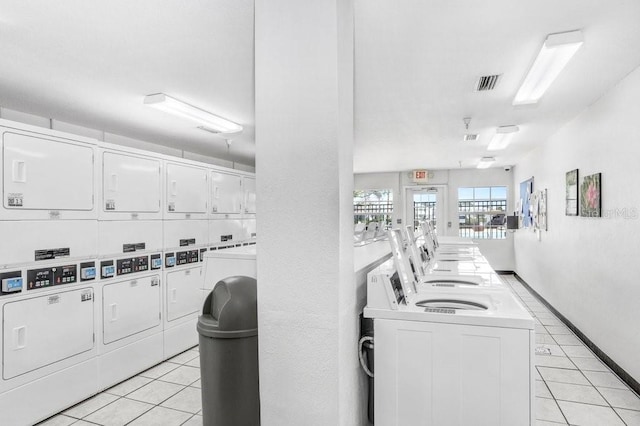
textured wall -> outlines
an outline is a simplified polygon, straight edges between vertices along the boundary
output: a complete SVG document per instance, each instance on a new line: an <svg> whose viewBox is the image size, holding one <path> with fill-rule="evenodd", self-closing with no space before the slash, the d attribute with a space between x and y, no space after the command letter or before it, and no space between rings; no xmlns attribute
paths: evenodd
<svg viewBox="0 0 640 426"><path fill-rule="evenodd" d="M640 111L637 95L640 91L640 69L636 69L608 93L546 141L541 141L540 147L517 164L514 177L514 186L534 175L534 189L548 188L548 232L542 232L540 242L532 231L520 230L515 235L516 272L636 380L640 380L640 330L638 326L638 302L640 298L638 251L640 231L640 194L637 183L640 179L640 142L640 129L637 124ZM565 215L565 173L578 167L581 176L602 172L602 218L571 217Z"/></svg>

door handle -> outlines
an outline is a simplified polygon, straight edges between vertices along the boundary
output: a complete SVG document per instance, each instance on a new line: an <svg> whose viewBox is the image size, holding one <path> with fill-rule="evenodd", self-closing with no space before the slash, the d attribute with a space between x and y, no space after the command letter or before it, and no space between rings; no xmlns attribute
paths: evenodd
<svg viewBox="0 0 640 426"><path fill-rule="evenodd" d="M19 326L21 327L14 328L13 331L13 336L14 350L18 350L23 349L26 347L26 326Z"/></svg>
<svg viewBox="0 0 640 426"><path fill-rule="evenodd" d="M24 160L13 160L12 165L12 174L13 182L18 182L22 183L26 182L26 164Z"/></svg>

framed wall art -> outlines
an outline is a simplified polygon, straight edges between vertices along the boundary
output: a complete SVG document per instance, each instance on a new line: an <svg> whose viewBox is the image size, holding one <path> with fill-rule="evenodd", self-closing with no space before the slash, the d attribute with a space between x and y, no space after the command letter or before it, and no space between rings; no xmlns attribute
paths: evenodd
<svg viewBox="0 0 640 426"><path fill-rule="evenodd" d="M566 173L566 201L565 214L568 216L578 216L579 212L579 199L578 176L578 169L575 169Z"/></svg>
<svg viewBox="0 0 640 426"><path fill-rule="evenodd" d="M532 212L530 208L530 198L533 191L533 182L534 178L532 177L527 180L520 183L520 200L522 223L522 228L528 228L532 226Z"/></svg>
<svg viewBox="0 0 640 426"><path fill-rule="evenodd" d="M601 217L601 173L597 173L583 177L580 186L580 216L585 217Z"/></svg>

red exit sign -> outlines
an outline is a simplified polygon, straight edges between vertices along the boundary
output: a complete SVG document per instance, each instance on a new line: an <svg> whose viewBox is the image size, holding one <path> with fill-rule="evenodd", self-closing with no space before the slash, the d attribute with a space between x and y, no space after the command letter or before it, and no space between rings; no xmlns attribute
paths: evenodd
<svg viewBox="0 0 640 426"><path fill-rule="evenodd" d="M426 170L414 170L413 173L413 181L416 183L427 183L428 181L428 171Z"/></svg>

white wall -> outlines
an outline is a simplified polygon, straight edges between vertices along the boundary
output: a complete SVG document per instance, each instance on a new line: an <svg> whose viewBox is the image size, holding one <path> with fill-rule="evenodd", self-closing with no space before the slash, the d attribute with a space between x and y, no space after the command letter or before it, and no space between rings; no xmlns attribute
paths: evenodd
<svg viewBox="0 0 640 426"><path fill-rule="evenodd" d="M459 187L494 186L508 186L508 205L511 212L515 204L512 172L506 172L502 167L482 170L471 169L433 170L427 186L442 185L447 186L446 195L446 213L444 231L444 235L458 235L458 206L457 191ZM394 192L394 209L393 222L397 225L397 219L402 219L403 224L405 187L415 186L410 177L410 172L396 172L392 173L370 173L354 175L354 190L391 188ZM513 234L507 233L507 240L478 240L479 247L494 269L512 271L515 267L513 251ZM451 222L451 228L446 227L447 222Z"/></svg>
<svg viewBox="0 0 640 426"><path fill-rule="evenodd" d="M513 186L534 175L534 189L548 188L548 232L543 232L539 242L532 231L518 230L515 237L516 272L592 341L636 380L640 380L640 336L638 303L640 299L640 268L637 255L640 239L640 192L636 183L640 181L640 128L637 123L640 111L637 95L640 91L640 69L636 69L607 94L546 141L541 141L540 147L516 165ZM577 167L581 177L598 172L602 173L602 218L565 217L565 173Z"/></svg>

